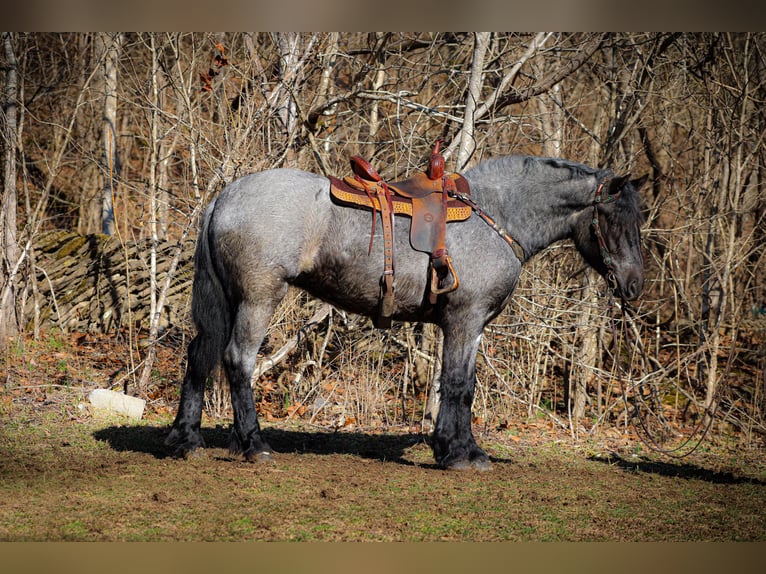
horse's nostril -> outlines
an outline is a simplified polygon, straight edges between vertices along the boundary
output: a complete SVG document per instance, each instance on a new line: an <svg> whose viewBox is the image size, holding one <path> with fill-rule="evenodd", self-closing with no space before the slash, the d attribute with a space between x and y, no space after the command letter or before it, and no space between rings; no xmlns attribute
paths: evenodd
<svg viewBox="0 0 766 574"><path fill-rule="evenodd" d="M640 295L642 288L641 281L637 278L633 278L628 282L625 295L627 299L632 300L636 299Z"/></svg>

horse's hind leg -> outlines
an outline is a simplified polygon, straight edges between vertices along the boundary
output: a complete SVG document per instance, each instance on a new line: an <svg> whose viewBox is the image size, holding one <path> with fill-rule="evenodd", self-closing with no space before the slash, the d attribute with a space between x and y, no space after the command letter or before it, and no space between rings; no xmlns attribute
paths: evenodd
<svg viewBox="0 0 766 574"><path fill-rule="evenodd" d="M174 457L185 457L197 448L205 446L200 430L205 384L207 379L219 360L221 351L216 339L201 330L198 335L190 342L188 349L187 369L181 389L181 397L178 411L170 433L164 442L174 448Z"/></svg>
<svg viewBox="0 0 766 574"><path fill-rule="evenodd" d="M257 301L242 301L236 312L231 337L224 353L223 361L230 387L234 418L230 447L232 453L242 453L248 461L272 459L270 446L262 439L254 403L251 381L259 348L267 330L269 322L276 306L288 289L285 284L269 297L261 298Z"/></svg>

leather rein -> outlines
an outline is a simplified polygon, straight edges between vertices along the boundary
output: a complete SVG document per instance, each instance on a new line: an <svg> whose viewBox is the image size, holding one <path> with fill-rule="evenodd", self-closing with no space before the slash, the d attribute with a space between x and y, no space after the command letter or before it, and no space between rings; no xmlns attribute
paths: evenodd
<svg viewBox="0 0 766 574"><path fill-rule="evenodd" d="M616 201L619 194L602 196L603 190L611 178L607 176L600 181L596 190L591 225L599 245L602 260L607 270L606 278L609 288L608 306L610 313L610 324L613 340L613 359L626 413L641 441L652 450L679 459L690 455L699 447L711 428L716 409L711 410L709 406L705 407L705 417L698 422L693 431L679 446L670 449L662 447L659 440L654 437L641 413L641 406L654 413L667 427L667 422L661 412L661 404L656 389L652 387L646 392L642 381L638 385L635 402L632 409L628 400L620 359L620 346L618 334L617 319L614 308L615 304L613 293L617 291L620 295L620 309L622 313L623 325L627 323L626 319L635 313L618 288L612 257L602 233L599 221L598 206ZM624 328L625 338L629 347L635 346L639 349L644 364L648 364L646 352L640 341L636 342L631 340L629 329ZM698 433L704 421L704 428L697 442L691 445L693 439ZM710 404L718 404L714 399ZM638 425L632 422L638 420ZM652 406L646 404L650 401Z"/></svg>
<svg viewBox="0 0 766 574"><path fill-rule="evenodd" d="M459 200L465 204L507 243L522 264L526 261L527 257L524 249L518 241L509 234L506 230L499 226L495 220L491 216L481 209L477 203L470 197L464 194L456 192L450 192L449 195L454 198Z"/></svg>

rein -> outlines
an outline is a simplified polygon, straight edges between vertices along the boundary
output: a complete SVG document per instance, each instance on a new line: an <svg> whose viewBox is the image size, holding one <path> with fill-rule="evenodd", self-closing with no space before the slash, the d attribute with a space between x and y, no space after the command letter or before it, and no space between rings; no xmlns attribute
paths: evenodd
<svg viewBox="0 0 766 574"><path fill-rule="evenodd" d="M609 182L611 178L605 177L600 181L595 194L593 213L591 224L598 242L602 259L607 269L606 279L612 289L617 288L617 282L612 262L612 258L602 233L599 222L598 205L605 204L613 202L617 199L617 195L608 195L602 199L602 193L605 185Z"/></svg>
<svg viewBox="0 0 766 574"><path fill-rule="evenodd" d="M639 383L635 403L631 409L622 372L622 366L619 360L619 345L616 325L617 321L614 309L615 303L613 298L610 294L608 302L610 313L610 323L613 339L613 360L616 367L617 377L626 411L633 427L642 442L650 449L673 458L680 459L690 455L697 450L711 429L718 403L714 396L711 404L716 405L712 410L709 405L704 408L704 413L689 436L679 445L673 448L665 448L660 445L660 441L654 437L641 413L641 407L653 414L667 426L667 422L662 414L662 407L656 389L650 387L645 394L643 383ZM627 327L625 331L625 338L629 345L635 345L640 350L644 364L648 363L645 350L640 343L632 342ZM625 318L630 316L630 306L622 298L620 307L623 317L623 324L625 324ZM704 427L696 443L689 447L695 437L699 432L704 423ZM632 421L638 420L638 426Z"/></svg>
<svg viewBox="0 0 766 574"><path fill-rule="evenodd" d="M463 193L455 192L450 192L449 196L459 200L468 206L475 213L510 246L515 255L523 265L526 260L525 250L517 240L513 238L510 234L497 224L495 220L488 214L480 208L478 204L471 198Z"/></svg>
<svg viewBox="0 0 766 574"><path fill-rule="evenodd" d="M599 205L613 202L618 198L618 194L602 196L603 190L610 178L606 177L600 181L596 190L591 225L598 242L603 263L607 270L606 279L610 289L608 304L613 342L613 358L624 405L632 425L640 439L650 449L674 458L682 458L690 455L699 447L711 428L716 409L711 410L709 406L705 408L704 417L698 422L693 431L679 446L669 449L662 447L649 429L641 411L642 405L648 412L652 413L667 426L667 422L662 414L660 401L655 388L649 388L648 394L644 392L645 387L640 382L637 390L635 403L631 409L628 399L620 359L617 320L614 308L615 304L612 292L618 289L612 258L600 228L598 210ZM640 342L631 341L629 330L625 328L625 338L629 346L634 345L640 350L644 364L648 364L646 353ZM620 309L623 316L623 326L630 315L628 303L621 297ZM704 428L698 441L685 451L702 426L704 420ZM717 401L713 400L711 404L717 405ZM638 420L638 426L632 421Z"/></svg>

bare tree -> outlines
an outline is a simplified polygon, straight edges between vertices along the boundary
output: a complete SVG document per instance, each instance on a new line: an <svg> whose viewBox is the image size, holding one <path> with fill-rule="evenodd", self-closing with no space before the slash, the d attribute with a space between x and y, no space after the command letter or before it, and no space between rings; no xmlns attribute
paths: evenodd
<svg viewBox="0 0 766 574"><path fill-rule="evenodd" d="M4 148L4 164L2 206L0 212L0 342L4 342L7 337L15 336L19 327L16 314L16 294L15 285L20 263L17 241L17 193L16 173L18 89L17 64L14 45L14 33L3 31L2 35L5 63L5 96L3 104L2 133Z"/></svg>
<svg viewBox="0 0 766 574"><path fill-rule="evenodd" d="M116 129L117 121L117 83L118 65L123 38L123 33L97 33L95 39L103 71L103 112L101 136L103 159L103 168L105 183L102 193L102 207L101 211L102 233L109 235L114 234L114 205L113 200L116 190L117 182L121 172L121 167L118 150L118 141Z"/></svg>

